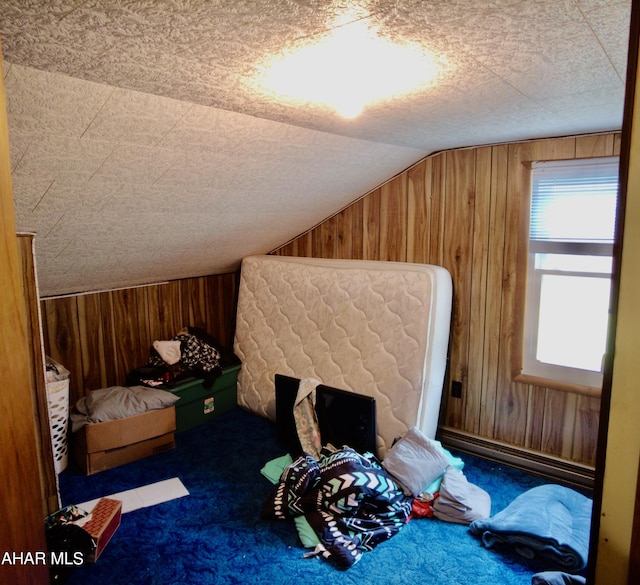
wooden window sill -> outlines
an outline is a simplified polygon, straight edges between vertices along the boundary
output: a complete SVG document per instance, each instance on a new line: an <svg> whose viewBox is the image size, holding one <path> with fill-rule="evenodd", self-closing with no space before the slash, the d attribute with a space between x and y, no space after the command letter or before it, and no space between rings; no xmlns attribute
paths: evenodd
<svg viewBox="0 0 640 585"><path fill-rule="evenodd" d="M543 387L593 397L600 397L602 388L578 384L524 374L518 374L514 379L515 382Z"/></svg>

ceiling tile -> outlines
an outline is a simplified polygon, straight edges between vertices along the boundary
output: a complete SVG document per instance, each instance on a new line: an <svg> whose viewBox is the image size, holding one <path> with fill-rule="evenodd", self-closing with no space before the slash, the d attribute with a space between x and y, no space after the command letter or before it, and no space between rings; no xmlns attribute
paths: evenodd
<svg viewBox="0 0 640 585"><path fill-rule="evenodd" d="M266 252L313 226L430 153L444 149L535 138L618 130L622 122L630 0L363 0L350 16L392 42L417 45L434 52L443 67L434 83L415 92L371 105L355 120L342 119L326 106L285 102L257 85L256 76L274 54L306 45L329 34L349 5L342 0L311 2L307 0L156 0L149 2L110 0L1 0L0 23L9 124L12 175L18 228L37 231L38 269L43 296L124 286L235 269L244 254Z"/></svg>

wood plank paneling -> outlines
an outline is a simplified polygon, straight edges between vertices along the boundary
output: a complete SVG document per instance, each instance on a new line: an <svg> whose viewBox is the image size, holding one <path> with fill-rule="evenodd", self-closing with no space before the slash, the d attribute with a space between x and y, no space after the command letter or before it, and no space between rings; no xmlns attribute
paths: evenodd
<svg viewBox="0 0 640 585"><path fill-rule="evenodd" d="M550 389L514 380L520 369L530 179L528 165L531 161L611 156L620 153L620 134L606 134L533 141L445 152L425 158L327 221L281 249L276 253L325 257L345 257L431 263L444 266L453 274L454 298L449 359L442 402L441 424L461 431L593 466L600 399L564 390ZM462 400L450 396L450 380L463 382ZM337 245L328 243L327 233L335 234ZM317 243L309 254L309 240Z"/></svg>
<svg viewBox="0 0 640 585"><path fill-rule="evenodd" d="M180 281L173 281L159 286L158 290L159 294L160 320L160 339L169 339L177 333L184 325Z"/></svg>
<svg viewBox="0 0 640 585"><path fill-rule="evenodd" d="M447 160L446 153L444 153L432 159L431 204L430 238L428 258L428 262L437 265L444 265L444 260L445 246L444 242L445 234L446 187L446 176Z"/></svg>
<svg viewBox="0 0 640 585"><path fill-rule="evenodd" d="M546 392L540 388L532 387L528 394L527 415L526 430L524 444L526 448L543 451L543 431L545 420L545 408Z"/></svg>
<svg viewBox="0 0 640 585"><path fill-rule="evenodd" d="M111 292L111 304L113 312L112 316L114 329L115 371L117 380L125 380L128 373L133 369L143 364L144 356L139 341L138 306L136 302L137 298L135 293L136 289L124 289Z"/></svg>
<svg viewBox="0 0 640 585"><path fill-rule="evenodd" d="M143 347L150 347L154 339L164 339L163 335L162 316L160 306L160 289L162 285L152 285L144 288L146 295L146 300L149 334L145 339Z"/></svg>
<svg viewBox="0 0 640 585"><path fill-rule="evenodd" d="M336 232L336 217L334 216L321 224L320 226L313 231L313 256L329 258L336 258L337 251Z"/></svg>
<svg viewBox="0 0 640 585"><path fill-rule="evenodd" d="M189 278L180 281L181 289L181 298L185 300L182 304L183 309L182 322L186 324L191 324L191 326L205 329L206 321L206 280L201 278Z"/></svg>
<svg viewBox="0 0 640 585"><path fill-rule="evenodd" d="M551 389L546 389L546 393L542 445L543 451L562 458L571 458L572 437L574 432L576 414L575 410L577 395Z"/></svg>
<svg viewBox="0 0 640 585"><path fill-rule="evenodd" d="M297 247L296 255L304 257L309 257L313 256L313 246L312 233L308 232L296 240L295 243Z"/></svg>
<svg viewBox="0 0 640 585"><path fill-rule="evenodd" d="M381 207L380 203L381 195L381 190L377 189L368 196L363 201L363 259L370 260L379 260L380 246L380 213Z"/></svg>
<svg viewBox="0 0 640 585"><path fill-rule="evenodd" d="M223 275L206 277L207 295L207 307L211 310L207 311L207 321L203 328L216 338L226 348L232 351L235 328L236 307L238 290L238 273L230 273Z"/></svg>
<svg viewBox="0 0 640 585"><path fill-rule="evenodd" d="M92 390L126 383L126 374L148 362L150 349L154 340L170 339L184 327L200 327L215 337L228 349L232 350L237 296L237 274L231 274L187 279L168 283L100 293L49 299L41 301L43 320L47 323L45 343L46 352L70 370L70 400L72 404Z"/></svg>
<svg viewBox="0 0 640 585"><path fill-rule="evenodd" d="M470 304L468 322L469 329L468 370L467 387L473 389L465 393L464 417L463 430L478 435L480 426L482 393L475 390L482 387L485 346L484 342L486 322L487 298L487 289L491 201L491 182L492 148L482 148L477 150L474 183L473 227L472 231L471 274Z"/></svg>
<svg viewBox="0 0 640 585"><path fill-rule="evenodd" d="M404 173L382 186L380 190L380 235L379 244L380 248L378 256L381 260L402 262L406 262L407 254L407 175Z"/></svg>
<svg viewBox="0 0 640 585"><path fill-rule="evenodd" d="M111 293L107 292L99 294L100 302L100 309L103 321L104 354L102 358L106 365L106 386L113 386L122 383L118 377L118 373L120 369L117 362L117 354L116 350L117 340L113 316L113 309ZM72 393L73 396L74 379L79 383L82 378L75 378L72 373L71 379Z"/></svg>
<svg viewBox="0 0 640 585"><path fill-rule="evenodd" d="M106 361L102 358L105 354L105 332L101 309L100 295L82 295L77 298L77 304L81 349L82 378L84 387L88 389L98 389L108 386ZM66 358L61 358L61 363L68 363ZM75 382L79 379L72 375L71 380ZM75 390L76 396L79 391Z"/></svg>
<svg viewBox="0 0 640 585"><path fill-rule="evenodd" d="M502 279L504 268L504 253L506 226L507 173L509 157L509 146L497 146L492 148L492 159L489 216L489 246L487 262L487 282L485 316L486 320L483 343L483 375L480 393L481 410L478 434L485 437L494 437L496 406L498 382L498 370L496 366L499 360L500 336L500 325L502 318Z"/></svg>
<svg viewBox="0 0 640 585"><path fill-rule="evenodd" d="M584 158L597 157L612 156L614 152L615 135L607 134L606 135L588 136L584 136L576 138L576 145L575 154L576 158Z"/></svg>
<svg viewBox="0 0 640 585"><path fill-rule="evenodd" d="M351 221L351 256L348 258L361 259L364 257L364 253L363 249L364 245L363 240L364 235L363 216L364 218L363 207L364 204L362 198L348 208L350 211L352 216Z"/></svg>
<svg viewBox="0 0 640 585"><path fill-rule="evenodd" d="M571 457L572 460L586 462L595 461L596 455L598 429L600 416L600 399L582 395L578 395L577 406L575 433L575 439L573 442L573 451Z"/></svg>
<svg viewBox="0 0 640 585"><path fill-rule="evenodd" d="M431 228L430 224L431 184L427 179L431 177L431 171L432 159L426 159L407 171L407 262L426 263L429 256Z"/></svg>
<svg viewBox="0 0 640 585"><path fill-rule="evenodd" d="M80 326L78 319L77 304L77 297L65 297L51 301L45 301L42 312L43 320L46 324L47 336L44 341L46 351L52 358L65 366L70 372L70 392L73 396L74 388L73 381L83 379L82 349L81 345Z"/></svg>
<svg viewBox="0 0 640 585"><path fill-rule="evenodd" d="M336 241L335 258L346 258L348 259L353 257L352 247L353 241L351 236L352 234L352 228L353 208L349 207L348 209L341 213L336 218Z"/></svg>
<svg viewBox="0 0 640 585"><path fill-rule="evenodd" d="M500 327L500 347L497 366L498 378L496 401L496 414L493 438L512 444L519 445L525 444L529 386L512 381L516 373L514 366L521 347L522 301L522 291L518 286L518 278L524 278L526 269L522 261L522 247L526 240L522 234L524 203L528 198L528 186L526 182L526 170L521 162L531 159L535 145L531 143L509 145L509 164L507 170L507 195L505 213L505 239L502 280L502 311Z"/></svg>
<svg viewBox="0 0 640 585"><path fill-rule="evenodd" d="M576 158L576 138L572 137L559 139L538 141L527 143L532 149L532 153L531 158L521 158L520 161L531 160L554 160L571 159Z"/></svg>
<svg viewBox="0 0 640 585"><path fill-rule="evenodd" d="M473 232L475 196L475 176L476 154L475 150L461 150L447 153L446 186L444 238L444 259L443 266L448 269L454 282L453 293L454 310L452 315L449 368L451 381L456 381L462 383L462 398L451 398L446 419L447 425L464 430L464 414L468 397L468 383L469 323L471 306L472 256L473 240L469 237Z"/></svg>
<svg viewBox="0 0 640 585"><path fill-rule="evenodd" d="M138 327L137 329L139 342L137 348L138 352L137 361L145 359L147 354L145 348L150 347L154 338L151 334L151 325L150 312L148 304L148 296L147 291L149 287L139 287L134 289L135 299L135 304L137 308Z"/></svg>

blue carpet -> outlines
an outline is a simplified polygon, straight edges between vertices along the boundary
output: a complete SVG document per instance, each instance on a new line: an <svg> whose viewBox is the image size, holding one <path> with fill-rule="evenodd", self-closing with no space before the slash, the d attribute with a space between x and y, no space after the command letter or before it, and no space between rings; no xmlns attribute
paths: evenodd
<svg viewBox="0 0 640 585"><path fill-rule="evenodd" d="M59 476L63 505L76 503L178 476L189 492L189 496L125 514L117 531L97 562L73 569L67 580L68 585L167 585L180 584L209 585L229 584L278 585L303 583L307 585L362 584L504 585L530 585L532 575L545 567L527 566L522 558L484 547L464 526L433 519L412 519L396 536L364 555L358 563L347 571L339 571L320 558L304 559L293 523L260 520L262 505L273 487L259 472L264 463L284 453L276 441L275 425L238 408L199 427L176 435L177 449L87 477L71 466ZM516 496L530 488L547 483L544 478L464 454L454 453L465 461L464 472L469 481L485 489L492 497L492 515L506 507Z"/></svg>

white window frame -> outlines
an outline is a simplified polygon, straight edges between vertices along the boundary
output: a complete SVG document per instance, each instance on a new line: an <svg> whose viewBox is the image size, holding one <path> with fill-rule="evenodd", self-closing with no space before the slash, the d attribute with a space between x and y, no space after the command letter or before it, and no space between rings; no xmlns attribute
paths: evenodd
<svg viewBox="0 0 640 585"><path fill-rule="evenodd" d="M564 276L585 276L593 278L605 278L611 281L611 273L574 271L558 271L536 267L535 254L543 253L613 257L613 242L541 241L532 240L529 236L528 242L525 315L523 336L522 375L556 381L564 383L600 388L603 380L602 369L598 372L571 367L544 363L536 358L538 339L538 325L542 277L547 274L558 274ZM606 162L618 164L618 157L608 157L604 159L590 159L591 163ZM568 166L574 164L583 164L587 161L562 161Z"/></svg>

